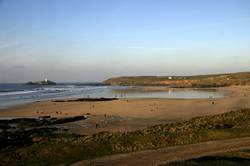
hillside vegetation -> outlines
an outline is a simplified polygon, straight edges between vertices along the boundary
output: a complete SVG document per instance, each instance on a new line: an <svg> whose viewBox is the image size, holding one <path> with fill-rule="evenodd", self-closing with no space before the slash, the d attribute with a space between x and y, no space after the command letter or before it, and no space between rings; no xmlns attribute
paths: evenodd
<svg viewBox="0 0 250 166"><path fill-rule="evenodd" d="M193 87L196 88L217 87L221 87L235 85L250 85L250 72L243 72L239 73L218 74L214 75L207 75L185 76L145 76L125 77L121 77L111 78L107 80L104 81L104 83L112 85L129 85L133 86L137 85L146 86L161 86L161 85L174 87L183 88Z"/></svg>

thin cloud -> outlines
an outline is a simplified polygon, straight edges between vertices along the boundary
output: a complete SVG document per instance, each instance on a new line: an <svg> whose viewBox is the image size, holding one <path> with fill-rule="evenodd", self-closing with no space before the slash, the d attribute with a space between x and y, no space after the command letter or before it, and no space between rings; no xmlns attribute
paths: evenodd
<svg viewBox="0 0 250 166"><path fill-rule="evenodd" d="M4 49L12 47L19 45L19 42L17 41L10 41L6 42L0 42L0 49Z"/></svg>
<svg viewBox="0 0 250 166"><path fill-rule="evenodd" d="M26 67L21 65L16 65L12 66L14 69L26 69Z"/></svg>

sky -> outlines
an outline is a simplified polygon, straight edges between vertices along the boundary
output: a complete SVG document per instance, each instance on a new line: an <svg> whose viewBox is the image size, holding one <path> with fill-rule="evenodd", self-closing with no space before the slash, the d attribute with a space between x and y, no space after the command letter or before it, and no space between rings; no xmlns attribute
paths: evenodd
<svg viewBox="0 0 250 166"><path fill-rule="evenodd" d="M60 82L79 82L102 81L110 77L123 76L154 75L188 75L231 72L250 71L250 0L245 0L0 0L0 82L23 82L47 79Z"/></svg>

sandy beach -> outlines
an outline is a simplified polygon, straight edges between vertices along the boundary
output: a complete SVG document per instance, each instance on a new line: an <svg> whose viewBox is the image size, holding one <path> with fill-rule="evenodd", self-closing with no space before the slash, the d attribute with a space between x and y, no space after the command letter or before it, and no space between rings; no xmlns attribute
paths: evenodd
<svg viewBox="0 0 250 166"><path fill-rule="evenodd" d="M36 102L28 104L10 107L8 108L0 109L0 118L9 117L37 117L41 116L62 117L82 115L89 114L89 119L77 122L68 123L61 126L67 128L73 132L83 134L89 134L101 131L129 131L143 128L157 124L180 121L189 119L193 117L223 113L241 108L245 108L250 107L250 86L231 86L233 87L217 88L219 90L226 90L231 92L230 95L224 98L216 99L122 99L110 101L86 102L55 102L51 100L49 101ZM99 126L96 128L96 123Z"/></svg>

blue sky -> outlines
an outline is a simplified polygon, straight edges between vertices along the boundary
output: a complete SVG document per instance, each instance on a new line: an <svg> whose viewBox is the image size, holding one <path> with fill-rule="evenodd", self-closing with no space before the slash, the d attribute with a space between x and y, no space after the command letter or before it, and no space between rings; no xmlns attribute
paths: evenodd
<svg viewBox="0 0 250 166"><path fill-rule="evenodd" d="M66 81L101 81L112 76L137 75L186 75L216 73L244 71L250 71L250 0L244 0L118 0L0 0L0 82L24 82L30 80L40 80L46 77L53 80L62 82Z"/></svg>

